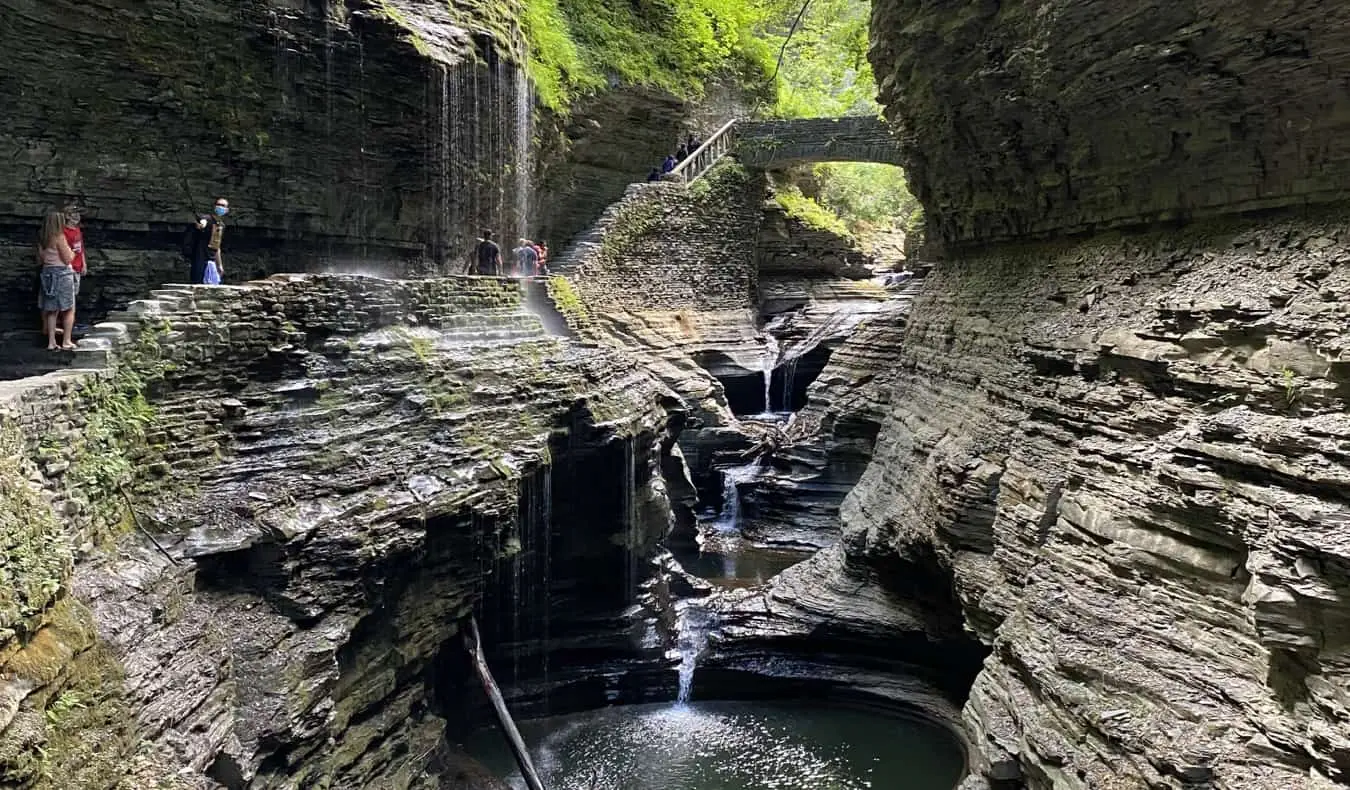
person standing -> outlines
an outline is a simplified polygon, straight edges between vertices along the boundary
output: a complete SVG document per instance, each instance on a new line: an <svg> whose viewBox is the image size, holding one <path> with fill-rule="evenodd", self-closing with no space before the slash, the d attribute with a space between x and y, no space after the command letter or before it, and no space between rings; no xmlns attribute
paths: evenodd
<svg viewBox="0 0 1350 790"><path fill-rule="evenodd" d="M71 204L64 208L65 219L63 233L74 255L71 266L75 274L74 289L77 298L80 290L82 278L87 272L87 262L81 227L82 215L80 209L77 205Z"/></svg>
<svg viewBox="0 0 1350 790"><path fill-rule="evenodd" d="M538 253L529 239L520 238L518 247L513 251L515 256L516 276L526 277L535 276L538 261Z"/></svg>
<svg viewBox="0 0 1350 790"><path fill-rule="evenodd" d="M74 294L77 302L83 276L87 271L87 265L81 226L81 211L77 204L67 204L63 211L65 219L63 234L74 255L71 265L74 273ZM71 319L72 325L75 319L75 308L72 307ZM68 342L73 342L73 338L68 335L64 338Z"/></svg>
<svg viewBox="0 0 1350 790"><path fill-rule="evenodd" d="M492 241L493 233L489 230L484 230L475 252L476 262L476 274L483 276L498 276L503 269L500 249L496 243Z"/></svg>
<svg viewBox="0 0 1350 790"><path fill-rule="evenodd" d="M75 254L66 239L65 231L66 217L62 212L51 211L47 214L39 234L37 249L37 258L41 267L40 276L39 308L43 315L44 327L48 340L48 350L74 350L73 333L75 293L75 273L71 266ZM63 342L58 346L56 336L58 320L64 331Z"/></svg>
<svg viewBox="0 0 1350 790"><path fill-rule="evenodd" d="M672 172L678 164L673 155L667 155L662 165L661 171L663 174Z"/></svg>
<svg viewBox="0 0 1350 790"><path fill-rule="evenodd" d="M224 198L218 198L214 205L212 216L200 217L190 232L188 245L185 250L188 254L190 262L190 284L219 284L223 273L222 243L225 226L223 221L229 212L229 202Z"/></svg>
<svg viewBox="0 0 1350 790"><path fill-rule="evenodd" d="M539 246L539 273L540 277L548 277L548 244L546 243Z"/></svg>

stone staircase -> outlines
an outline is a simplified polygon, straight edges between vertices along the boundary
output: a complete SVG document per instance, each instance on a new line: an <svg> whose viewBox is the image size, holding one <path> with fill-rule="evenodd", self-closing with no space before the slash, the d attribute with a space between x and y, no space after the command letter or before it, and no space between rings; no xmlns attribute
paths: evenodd
<svg viewBox="0 0 1350 790"><path fill-rule="evenodd" d="M731 152L735 144L735 129L738 121L734 119L725 124L697 149L658 182L640 182L631 184L620 199L610 204L595 222L571 241L564 251L550 262L550 272L554 274L570 274L599 248L621 208L634 195L641 191L666 187L672 183L688 185L705 175L722 157Z"/></svg>

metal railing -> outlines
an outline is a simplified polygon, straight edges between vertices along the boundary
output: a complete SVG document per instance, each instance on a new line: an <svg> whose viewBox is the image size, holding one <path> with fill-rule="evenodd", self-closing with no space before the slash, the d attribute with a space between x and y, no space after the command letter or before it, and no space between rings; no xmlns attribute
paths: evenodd
<svg viewBox="0 0 1350 790"><path fill-rule="evenodd" d="M730 151L734 141L733 130L738 120L732 119L722 126L701 145L674 168L666 177L680 180L687 184L699 178L711 168L719 159Z"/></svg>

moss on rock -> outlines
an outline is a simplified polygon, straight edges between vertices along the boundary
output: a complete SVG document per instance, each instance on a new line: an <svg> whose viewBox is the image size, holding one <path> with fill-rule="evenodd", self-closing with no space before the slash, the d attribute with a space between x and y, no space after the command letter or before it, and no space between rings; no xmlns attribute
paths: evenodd
<svg viewBox="0 0 1350 790"><path fill-rule="evenodd" d="M25 628L25 621L46 609L56 598L72 569L72 554L48 501L31 479L37 470L26 460L23 438L16 423L0 414L0 544L4 547L5 561L0 564L0 638Z"/></svg>

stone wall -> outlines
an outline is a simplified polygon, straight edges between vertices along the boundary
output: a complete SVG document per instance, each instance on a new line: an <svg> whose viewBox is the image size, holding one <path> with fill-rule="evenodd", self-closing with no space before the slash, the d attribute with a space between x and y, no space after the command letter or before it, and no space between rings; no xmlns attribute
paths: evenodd
<svg viewBox="0 0 1350 790"><path fill-rule="evenodd" d="M1041 0L953 5L923 0L879 0L873 4L871 58L888 118L899 127L905 150L904 164L915 194L925 205L933 241L960 243L1097 229L1107 227L1341 199L1350 162L1350 86L1334 76L1350 69L1350 55L1342 44L1350 23L1350 7L1333 0L1281 0L1256 7L1230 0L1127 0L1109 5L1083 0Z"/></svg>
<svg viewBox="0 0 1350 790"><path fill-rule="evenodd" d="M667 182L634 184L557 263L558 270L569 273L588 304L595 309L716 311L747 309L754 305L757 268L755 248L765 187L762 176L753 175L728 162L689 186Z"/></svg>
<svg viewBox="0 0 1350 790"><path fill-rule="evenodd" d="M652 89L621 86L579 101L561 127L563 151L547 152L540 194L566 197L538 201L538 238L548 241L555 253L561 252L572 239L595 222L607 207L622 198L630 184L643 181L653 167L659 167L665 156L673 153L690 133L704 140L731 118L746 115L749 99L732 79L711 82L702 98L689 102Z"/></svg>
<svg viewBox="0 0 1350 790"><path fill-rule="evenodd" d="M432 675L463 618L515 561L536 561L550 535L568 535L552 573L568 590L548 593L584 616L596 598L577 599L576 567L637 583L629 571L669 525L663 479L667 391L613 350L579 347L547 335L513 280L454 278L402 282L339 276L291 276L235 287L181 287L162 290L83 342L81 369L3 384L0 435L6 439L4 538L26 551L0 583L0 700L0 777L14 787L206 787L206 778L229 787L436 787L437 777L425 771L448 719L468 718L433 695ZM569 465L591 457L621 468L627 455L631 479L593 513L576 504L556 508L539 504L539 477L573 474ZM484 631L514 638L511 622L485 614ZM552 620L561 634L579 627L564 611Z"/></svg>
<svg viewBox="0 0 1350 790"><path fill-rule="evenodd" d="M278 271L357 270L401 275L454 270L464 262L480 226L513 235L526 226L528 203L513 164L533 133L528 86L482 30L494 30L497 42L509 42L508 21L484 15L476 6L406 0L308 3L120 0L109 4L5 2L0 33L0 92L10 107L1 137L0 181L12 186L0 204L0 290L9 306L0 315L0 331L24 338L37 326L32 241L43 212L74 197L83 205L91 271L79 301L84 320L97 319L163 282L183 281L187 274L178 252L183 230L221 194L233 201L225 252L227 280L240 281ZM68 78L72 45L80 50L79 78Z"/></svg>
<svg viewBox="0 0 1350 790"><path fill-rule="evenodd" d="M780 169L803 163L836 161L871 162L902 165L902 150L885 123L873 116L798 119L739 122L735 129L735 155L745 166L761 169Z"/></svg>

